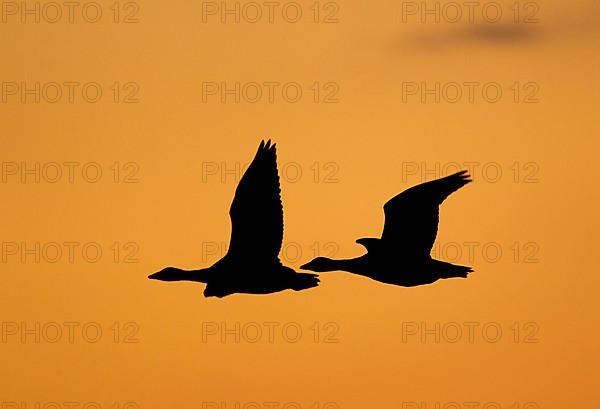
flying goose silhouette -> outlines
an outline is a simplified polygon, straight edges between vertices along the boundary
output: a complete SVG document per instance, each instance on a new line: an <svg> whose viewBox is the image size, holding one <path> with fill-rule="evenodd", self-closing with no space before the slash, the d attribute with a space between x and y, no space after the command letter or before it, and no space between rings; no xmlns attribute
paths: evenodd
<svg viewBox="0 0 600 409"><path fill-rule="evenodd" d="M325 272L339 270L365 276L381 282L408 287L433 283L439 279L458 277L466 278L469 272L473 271L470 267L455 265L430 258L430 253L437 234L439 218L439 206L450 194L472 181L466 170L452 175L411 187L389 200L384 206L385 221L381 238L360 238L355 241L364 246L368 253L356 258L335 260L324 257L317 257L299 268L319 272Z"/></svg>
<svg viewBox="0 0 600 409"><path fill-rule="evenodd" d="M263 139L253 160L242 177L236 189L234 198L230 208L232 228L229 248L225 256L208 268L196 270L184 270L173 267L168 267L147 277L151 279L166 281L191 281L207 283L204 293L205 297L215 296L222 297L235 293L264 294L290 289L298 291L317 286L320 281L315 274L299 273L288 267L283 266L278 256L282 245L283 235L283 208L280 196L280 189L276 158L276 146L269 141L265 144Z"/></svg>

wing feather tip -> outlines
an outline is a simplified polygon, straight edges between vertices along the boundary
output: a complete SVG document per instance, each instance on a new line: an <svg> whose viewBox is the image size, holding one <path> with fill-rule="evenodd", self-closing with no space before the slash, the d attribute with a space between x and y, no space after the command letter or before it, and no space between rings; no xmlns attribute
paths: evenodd
<svg viewBox="0 0 600 409"><path fill-rule="evenodd" d="M256 154L255 159L271 159L276 158L276 143L271 143L271 139L269 139L265 142L264 138L260 143Z"/></svg>
<svg viewBox="0 0 600 409"><path fill-rule="evenodd" d="M468 172L468 170L462 170L450 176L451 177L458 180L464 184L465 184L469 183L473 181L472 177Z"/></svg>

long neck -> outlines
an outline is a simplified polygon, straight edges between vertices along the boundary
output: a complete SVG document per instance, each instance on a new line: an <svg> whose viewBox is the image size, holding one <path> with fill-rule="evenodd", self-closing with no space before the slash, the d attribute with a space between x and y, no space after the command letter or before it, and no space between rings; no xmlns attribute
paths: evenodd
<svg viewBox="0 0 600 409"><path fill-rule="evenodd" d="M209 273L208 269L190 270L185 270L177 268L174 268L174 272L171 276L172 281L190 281L206 283L209 277Z"/></svg>
<svg viewBox="0 0 600 409"><path fill-rule="evenodd" d="M361 256L357 258L347 259L333 259L325 258L325 262L327 266L330 271L336 270L345 271L356 273L360 273L362 264Z"/></svg>

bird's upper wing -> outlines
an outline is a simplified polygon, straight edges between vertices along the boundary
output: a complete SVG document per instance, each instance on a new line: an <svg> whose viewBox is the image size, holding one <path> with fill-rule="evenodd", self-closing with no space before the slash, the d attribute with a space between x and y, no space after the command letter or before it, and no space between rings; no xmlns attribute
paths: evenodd
<svg viewBox="0 0 600 409"><path fill-rule="evenodd" d="M277 169L275 144L271 145L270 140L266 143L262 141L253 160L242 177L237 187L230 211L232 230L228 254L234 257L243 259L250 263L279 262L278 255L281 248L283 237L283 209L280 194L279 178Z"/></svg>
<svg viewBox="0 0 600 409"><path fill-rule="evenodd" d="M384 206L385 222L381 240L386 247L402 254L420 257L429 255L436 238L439 218L439 205L452 193L471 181L467 171L462 171L452 175L415 186L406 190L389 200Z"/></svg>

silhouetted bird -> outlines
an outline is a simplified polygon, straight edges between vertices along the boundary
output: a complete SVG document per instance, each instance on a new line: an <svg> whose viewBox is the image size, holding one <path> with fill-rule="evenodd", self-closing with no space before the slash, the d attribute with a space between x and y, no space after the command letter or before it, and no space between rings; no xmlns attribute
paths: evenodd
<svg viewBox="0 0 600 409"><path fill-rule="evenodd" d="M324 257L318 257L299 268L319 272L341 270L369 277L381 282L403 286L414 286L433 283L439 279L458 277L466 278L468 273L474 271L469 267L455 265L430 258L430 253L436 237L439 218L439 206L449 195L471 181L465 170L452 175L418 185L408 189L389 200L384 206L385 222L381 238L361 238L355 241L367 248L367 253L359 258L335 260Z"/></svg>
<svg viewBox="0 0 600 409"><path fill-rule="evenodd" d="M230 210L232 226L230 243L227 254L209 268L188 271L173 267L169 267L149 276L150 279L166 281L194 281L208 284L203 292L206 297L213 296L222 297L235 293L265 294L290 289L298 291L317 286L319 281L315 274L299 273L288 267L283 266L278 257L282 245L283 235L283 210L280 194L279 179L276 160L276 147L269 142L262 141L254 158L238 184Z"/></svg>

